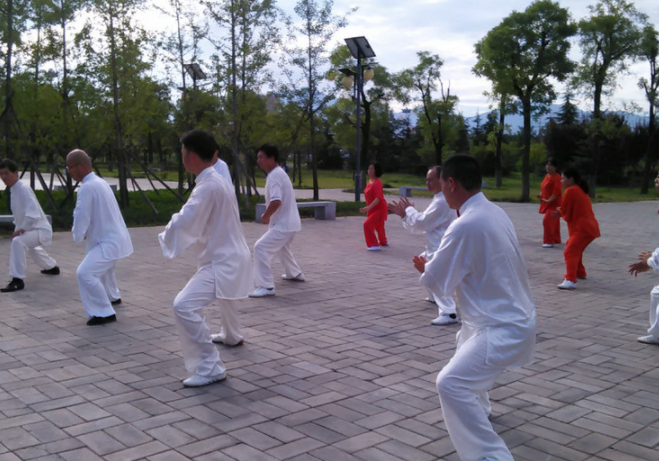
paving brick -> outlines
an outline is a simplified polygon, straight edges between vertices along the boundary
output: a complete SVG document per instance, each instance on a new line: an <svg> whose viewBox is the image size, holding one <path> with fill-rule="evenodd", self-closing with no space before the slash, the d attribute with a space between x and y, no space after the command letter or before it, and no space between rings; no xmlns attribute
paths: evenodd
<svg viewBox="0 0 659 461"><path fill-rule="evenodd" d="M102 431L94 432L82 435L79 438L82 442L100 456L104 456L110 453L116 452L124 449L127 447L109 435Z"/></svg>
<svg viewBox="0 0 659 461"><path fill-rule="evenodd" d="M375 255L363 250L362 217L326 221L304 220L293 249L308 279L303 285L277 281L277 297L239 301L246 342L241 348L218 347L231 379L202 389L183 389L184 368L170 304L197 263L186 256L173 264L163 259L155 236L162 228L131 229L136 254L118 264L117 274L124 301L116 323L100 328L86 328L74 272L85 250L72 244L69 233L55 233L52 251L63 271L58 280L47 279L12 297L12 303L0 303L0 441L0 459L63 460L233 461L284 460L288 461L425 460L459 461L445 428L433 380L454 353L456 326L437 328L428 323L434 316L408 258L423 247L423 236L411 235L400 226L386 225L392 246ZM596 204L594 208L604 235L591 244L584 257L590 276L573 292L560 292L554 287L564 273L561 247L550 251L540 248L541 218L534 204L501 204L515 224L527 264L539 314L536 362L502 375L491 393L492 422L519 461L634 461L654 459L659 446L656 348L635 342L646 331L649 293L657 278L643 274L620 285L621 261L633 261L641 249L653 249L659 242L649 229L656 225L656 201L630 204ZM204 311L213 332L221 326L221 314L214 304ZM245 222L244 227L250 247L262 235L264 227ZM0 239L0 259L7 259L8 239ZM28 264L29 276L39 277L38 268ZM281 269L277 260L273 261L275 273Z"/></svg>
<svg viewBox="0 0 659 461"><path fill-rule="evenodd" d="M142 445L113 453L104 458L108 461L131 461L140 459L163 452L167 450L167 446L157 441L153 441Z"/></svg>

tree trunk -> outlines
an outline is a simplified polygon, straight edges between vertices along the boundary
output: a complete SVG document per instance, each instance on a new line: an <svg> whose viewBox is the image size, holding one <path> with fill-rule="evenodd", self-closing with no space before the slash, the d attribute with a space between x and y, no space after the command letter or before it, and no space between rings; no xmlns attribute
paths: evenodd
<svg viewBox="0 0 659 461"><path fill-rule="evenodd" d="M496 138L495 166L495 187L498 189L502 187L502 148L504 131L504 127L505 113L503 109L504 103L502 102L500 106L499 113L499 127L497 131Z"/></svg>
<svg viewBox="0 0 659 461"><path fill-rule="evenodd" d="M651 180L653 162L654 158L653 152L654 150L655 126L655 121L654 104L652 102L650 106L648 130L648 138L645 155L644 157L645 161L643 176L641 187L641 194L648 194L649 184Z"/></svg>
<svg viewBox="0 0 659 461"><path fill-rule="evenodd" d="M117 163L120 194L119 204L122 209L129 207L129 199L127 187L127 177L126 173L127 169L125 152L123 150L123 143L122 126L119 113L118 76L116 57L117 48L114 25L114 11L111 9L109 13L110 29L111 62L112 72L113 104L115 136L115 142L114 147Z"/></svg>
<svg viewBox="0 0 659 461"><path fill-rule="evenodd" d="M443 152L444 141L442 133L442 114L438 112L437 117L438 125L437 142L435 143L436 157L436 164L441 166L442 162Z"/></svg>
<svg viewBox="0 0 659 461"><path fill-rule="evenodd" d="M522 192L520 200L523 202L528 202L530 198L530 180L529 176L530 166L530 155L531 133L531 102L529 97L525 97L522 99L523 109L523 117L524 121L523 136L522 165Z"/></svg>
<svg viewBox="0 0 659 461"><path fill-rule="evenodd" d="M180 5L177 1L176 15L178 39L179 57L181 69L182 85L182 94L181 98L183 103L182 105L188 128L191 124L188 118L187 112L185 109L187 88L186 87L186 74L184 66L184 61L183 40L181 32L180 17ZM178 178L178 189L179 195L183 196L184 182L186 175L182 159L182 154L179 149L176 156L177 160Z"/></svg>
<svg viewBox="0 0 659 461"><path fill-rule="evenodd" d="M13 150L11 147L11 138L13 110L12 99L12 90L11 85L12 67L13 33L13 0L7 0L7 45L5 77L5 106L3 114L4 118L5 158L13 158Z"/></svg>

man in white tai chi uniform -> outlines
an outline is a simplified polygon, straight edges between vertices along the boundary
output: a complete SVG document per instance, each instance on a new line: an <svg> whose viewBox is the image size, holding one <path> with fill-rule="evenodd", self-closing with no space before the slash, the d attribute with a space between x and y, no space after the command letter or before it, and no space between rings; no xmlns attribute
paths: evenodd
<svg viewBox="0 0 659 461"><path fill-rule="evenodd" d="M219 173L229 184L233 184L233 183L229 168L226 162L219 158L219 152L220 151L216 150L213 157L213 166L217 173Z"/></svg>
<svg viewBox="0 0 659 461"><path fill-rule="evenodd" d="M647 332L649 334L638 337L637 341L647 344L659 345L659 284L651 290L651 299L649 316L650 326ZM639 262L629 265L629 272L637 277L638 273L653 270L659 270L659 248L655 248L654 252L641 252L638 256ZM655 188L659 194L659 174L655 180Z"/></svg>
<svg viewBox="0 0 659 461"><path fill-rule="evenodd" d="M398 202L394 201L388 205L388 210L402 218L403 226L413 233L426 233L426 251L422 254L428 261L432 260L433 254L439 247L442 238L447 228L457 217L457 213L449 207L442 192L439 178L441 167L434 166L429 169L426 176L426 184L429 192L434 194L433 199L427 208L422 212L415 210L414 204L405 197L401 197ZM430 288L426 287L428 294L428 301L436 303L438 310L438 316L430 322L434 325L447 325L457 323L456 306L452 296L443 298L432 292Z"/></svg>
<svg viewBox="0 0 659 461"><path fill-rule="evenodd" d="M164 256L171 259L189 249L197 258L199 268L180 293L175 298L173 306L186 369L193 374L182 382L187 387L199 387L226 379L226 369L213 342L236 346L243 343L240 322L235 306L235 300L246 298L253 285L253 280L250 251L244 236L235 195L230 183L221 178L213 167L214 139L210 133L200 130L194 130L181 137L183 164L188 172L196 175L196 184L187 202L177 214L173 215L164 232L158 236ZM216 298L220 300L222 312L222 328L219 334L212 335L200 311Z"/></svg>
<svg viewBox="0 0 659 461"><path fill-rule="evenodd" d="M0 178L10 190L10 206L14 219L15 230L12 235L10 251L9 275L12 279L5 288L0 289L0 292L12 292L24 289L26 254L29 253L31 257L41 268L41 273L48 275L58 275L60 271L55 260L48 255L42 247L51 243L52 239L52 228L39 203L33 190L19 180L17 163L5 158L0 164Z"/></svg>
<svg viewBox="0 0 659 461"><path fill-rule="evenodd" d="M532 362L535 348L536 316L535 305L531 295L526 267L513 225L503 210L487 200L480 190L482 181L478 163L473 157L457 155L446 160L443 164L440 178L442 190L450 207L459 211L459 217L449 226L433 259L426 264L426 259L418 255L414 259L414 266L422 273L421 282L443 298L456 292L462 327L457 336L457 348L453 357L437 376L436 385L448 433L462 461L513 461L513 457L504 442L493 429L488 417L491 408L488 393L499 376L507 369L523 366Z"/></svg>
<svg viewBox="0 0 659 461"><path fill-rule="evenodd" d="M83 181L77 193L72 232L74 242L79 243L86 242L86 255L76 271L82 304L89 318L87 325L100 325L116 321L116 314L112 306L121 303L121 296L116 280L115 272L117 260L127 257L133 253L132 242L114 194L107 182L93 173L91 160L85 152L77 149L67 155L66 166L70 176L76 181Z"/></svg>
<svg viewBox="0 0 659 461"><path fill-rule="evenodd" d="M279 255L285 272L282 277L284 280L303 282L305 278L292 253L290 247L295 234L301 230L301 222L291 181L286 173L278 164L278 151L275 145L265 144L259 148L257 155L257 162L260 168L267 174L265 190L266 209L260 219L263 224L269 225L269 229L256 243L254 247L255 290L248 295L252 297L275 296L274 281L270 265L271 261L275 254Z"/></svg>

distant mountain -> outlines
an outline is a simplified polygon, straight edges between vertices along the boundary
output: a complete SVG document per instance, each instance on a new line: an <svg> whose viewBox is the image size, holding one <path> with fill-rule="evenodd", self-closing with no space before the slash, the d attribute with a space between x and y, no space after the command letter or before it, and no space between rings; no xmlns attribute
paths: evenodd
<svg viewBox="0 0 659 461"><path fill-rule="evenodd" d="M548 122L550 118L557 118L560 111L561 106L557 105L552 105L548 113L538 118L532 118L532 130L537 133L540 127L545 126ZM621 111L618 111L617 114L621 115L629 126L633 128L638 125L647 125L649 121L649 117L643 116ZM512 115L507 115L505 119L505 124L509 126L511 133L515 134L523 128L523 118L522 114L516 114ZM418 119L417 115L410 109L404 109L403 111L394 113L395 118L401 120L407 119L412 127L416 126ZM465 123L471 131L476 125L477 115L465 118ZM577 108L578 117L583 118L589 118L592 112L588 111L583 111ZM486 123L488 114L493 111L490 111L480 114L480 122L481 126Z"/></svg>
<svg viewBox="0 0 659 461"><path fill-rule="evenodd" d="M531 122L533 131L538 132L539 128L545 126L548 122L550 118L557 118L560 111L561 106L557 105L552 105L548 113L538 118L532 118ZM619 111L614 112L622 116L630 127L634 127L638 125L647 125L650 117L637 115L626 112ZM522 114L515 114L513 115L506 115L504 123L509 126L513 135L523 128L523 118ZM465 119L466 123L471 130L476 126L477 116L473 116ZM590 118L592 112L577 109L580 118ZM486 122L488 114L493 111L489 111L479 115L481 127Z"/></svg>

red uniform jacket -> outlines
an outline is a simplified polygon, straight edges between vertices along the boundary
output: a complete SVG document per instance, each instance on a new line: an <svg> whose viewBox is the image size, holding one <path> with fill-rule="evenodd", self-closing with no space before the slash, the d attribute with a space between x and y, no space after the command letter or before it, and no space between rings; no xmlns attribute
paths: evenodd
<svg viewBox="0 0 659 461"><path fill-rule="evenodd" d="M569 234L580 233L596 238L600 237L600 230L592 208L592 204L588 195L577 185L566 188L562 201L561 214L567 223Z"/></svg>

